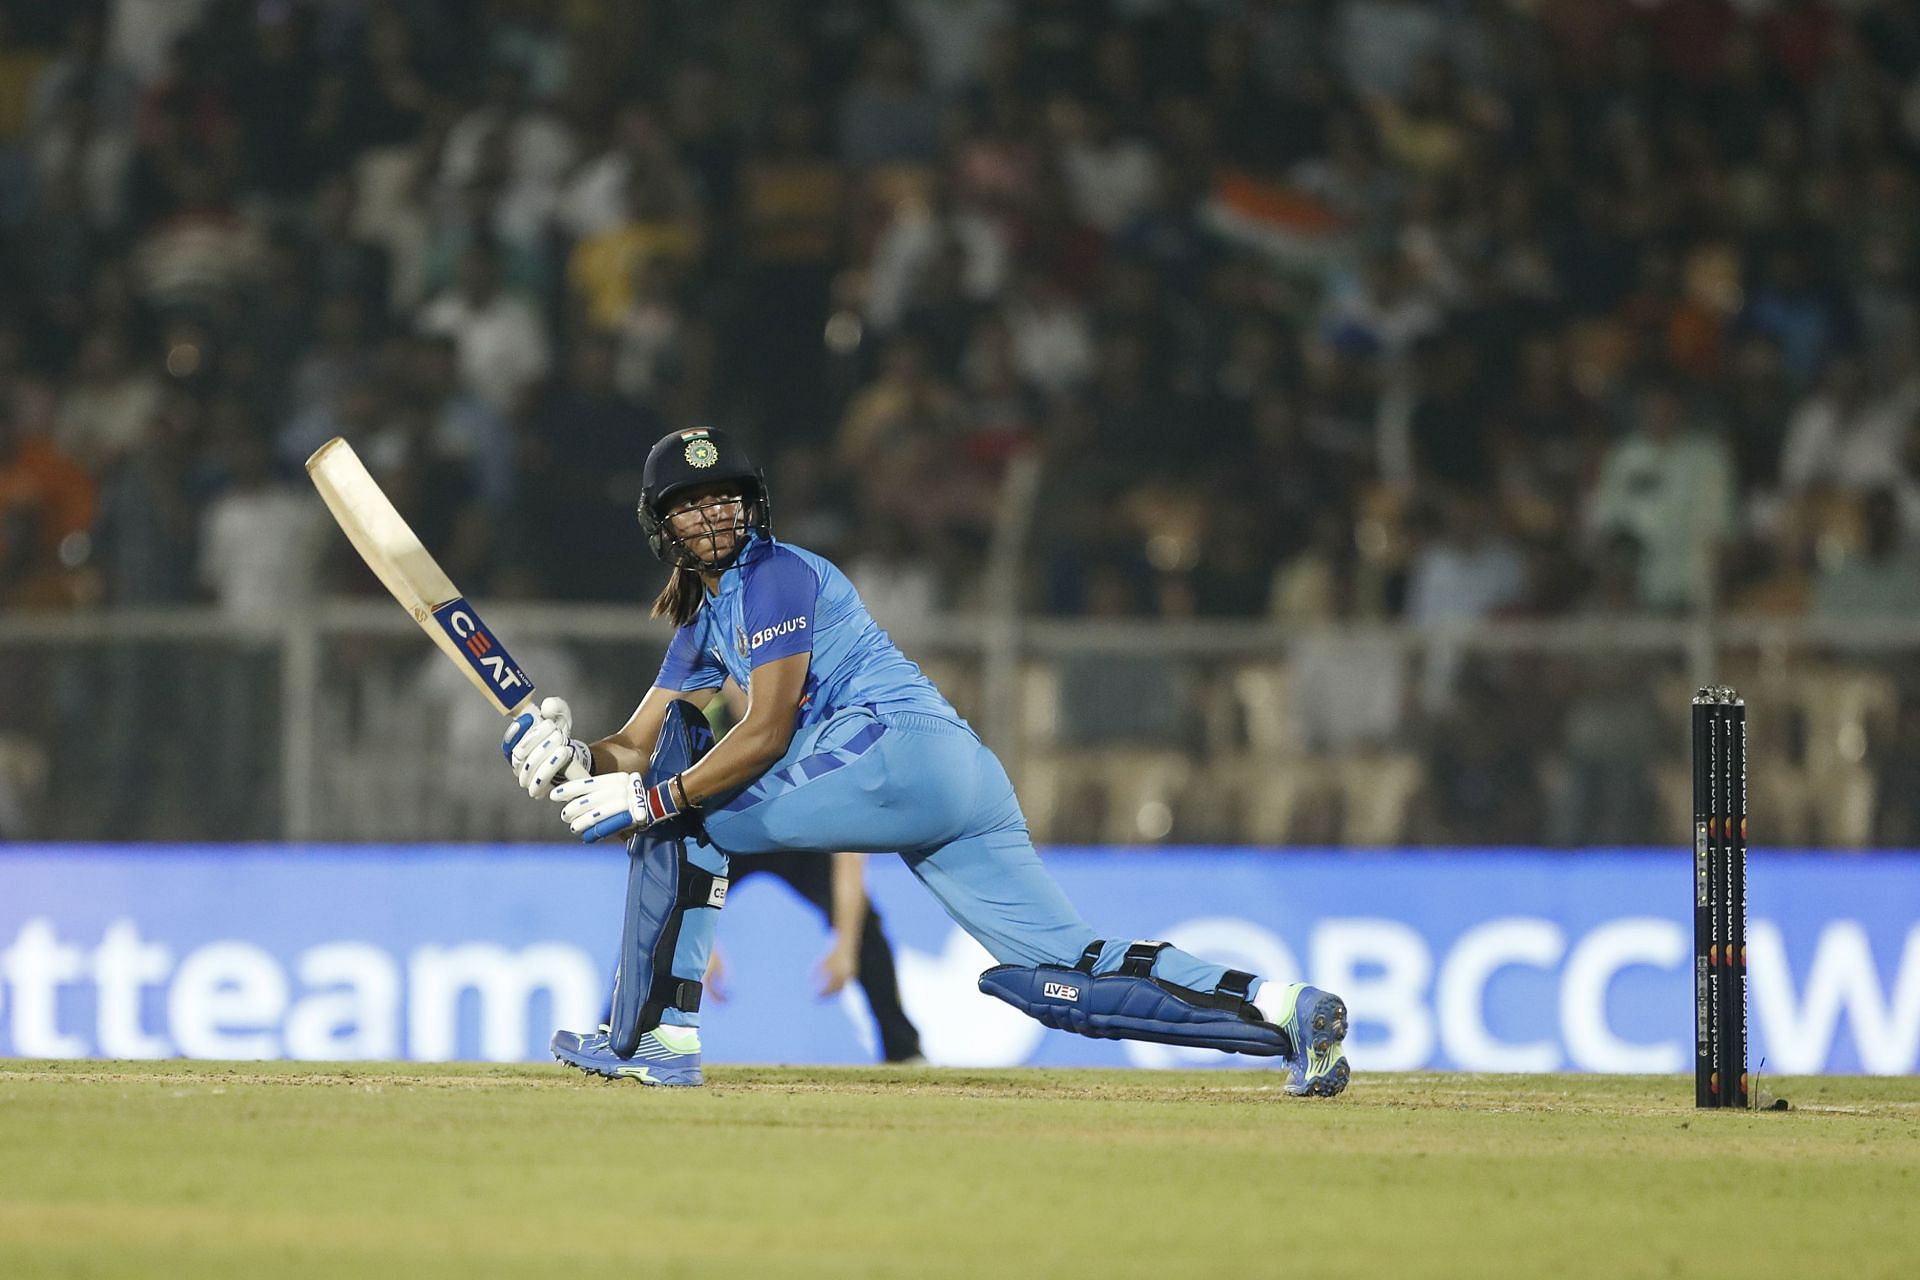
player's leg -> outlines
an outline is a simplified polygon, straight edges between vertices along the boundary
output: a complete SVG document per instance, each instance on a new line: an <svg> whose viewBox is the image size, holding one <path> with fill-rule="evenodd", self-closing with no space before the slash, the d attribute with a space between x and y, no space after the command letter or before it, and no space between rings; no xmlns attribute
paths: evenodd
<svg viewBox="0 0 1920 1280"><path fill-rule="evenodd" d="M978 741L955 725L943 734L922 732L902 722L932 721L932 717L880 717L864 707L849 709L796 735L785 756L748 787L703 809L699 817L710 841L730 855L829 850L885 852L934 846L956 837L967 827L974 806L972 756ZM924 785L928 776L942 779L940 786Z"/></svg>
<svg viewBox="0 0 1920 1280"><path fill-rule="evenodd" d="M1050 1025L1095 1036L1120 1036L1286 1056L1296 1064L1299 1092L1337 1092L1345 1083L1346 1064L1337 1051L1345 1030L1344 1005L1309 988L1263 991L1259 979L1156 943L1149 953L1132 952L1126 939L1101 942L1040 865L1009 781L999 761L968 730L931 716L890 714L880 718L862 710L845 712L798 739L785 758L752 786L702 815L712 843L733 855L792 849L903 850L903 858L949 913L1003 965L982 978L982 987ZM1319 1055L1296 1056L1292 1032L1303 1012L1320 1025L1314 1038L1326 1048Z"/></svg>
<svg viewBox="0 0 1920 1280"><path fill-rule="evenodd" d="M1345 1087L1349 1067L1338 1051L1346 1030L1346 1009L1337 997L1302 984L1282 986L1203 960L1168 944L1097 938L1043 867L1034 850L1012 789L996 757L981 746L975 765L981 775L978 829L936 850L904 855L908 865L956 920L1002 964L982 975L981 988L1050 1026L1098 1037L1131 1038L1287 1057L1292 1068L1288 1088L1295 1093L1332 1095Z"/></svg>

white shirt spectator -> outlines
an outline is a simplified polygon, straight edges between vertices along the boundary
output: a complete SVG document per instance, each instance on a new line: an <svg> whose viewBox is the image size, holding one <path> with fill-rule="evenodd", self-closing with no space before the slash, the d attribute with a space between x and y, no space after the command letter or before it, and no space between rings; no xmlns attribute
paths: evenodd
<svg viewBox="0 0 1920 1280"><path fill-rule="evenodd" d="M882 330L892 330L900 321L922 272L932 263L948 236L958 247L960 254L960 290L967 298L977 301L996 297L1004 286L1010 269L1011 252L1004 226L996 219L974 210L960 209L940 218L924 201L902 201L879 238L869 273L867 312L869 321Z"/></svg>
<svg viewBox="0 0 1920 1280"><path fill-rule="evenodd" d="M1400 96L1407 86L1414 66L1425 57L1443 51L1447 20L1440 6L1425 0L1344 0L1339 11L1333 38L1334 53L1355 89L1363 95Z"/></svg>
<svg viewBox="0 0 1920 1280"><path fill-rule="evenodd" d="M1833 395L1819 394L1802 403L1789 422L1782 455L1781 480L1788 492L1801 492L1814 487L1829 486L1856 492L1898 486L1904 478L1900 456L1908 431L1920 415L1920 384L1910 383L1886 395L1864 400L1849 408Z"/></svg>
<svg viewBox="0 0 1920 1280"><path fill-rule="evenodd" d="M1299 739L1315 750L1337 753L1397 742L1400 734L1406 690L1406 671L1399 644L1387 633L1311 630L1290 646L1290 710Z"/></svg>
<svg viewBox="0 0 1920 1280"><path fill-rule="evenodd" d="M218 213L180 214L156 226L138 245L132 261L145 298L157 306L190 305L222 294L259 275L265 260L265 246L256 231L237 215Z"/></svg>
<svg viewBox="0 0 1920 1280"><path fill-rule="evenodd" d="M1151 146L1139 138L1117 136L1103 140L1088 138L1067 143L1061 163L1073 206L1082 221L1108 235L1122 230L1152 203L1160 180L1159 159Z"/></svg>
<svg viewBox="0 0 1920 1280"><path fill-rule="evenodd" d="M232 489L213 500L203 515L198 577L226 612L237 615L276 616L300 605L313 595L324 531L319 508L308 495L273 481L258 488Z"/></svg>
<svg viewBox="0 0 1920 1280"><path fill-rule="evenodd" d="M1334 288L1325 309L1322 328L1330 336L1362 336L1375 343L1389 365L1397 365L1420 339L1440 332L1445 315L1437 297L1423 287L1411 286L1382 290L1364 277Z"/></svg>
<svg viewBox="0 0 1920 1280"><path fill-rule="evenodd" d="M931 87L949 94L966 87L976 79L983 67L990 37L997 28L1011 24L1015 17L1013 5L1006 0L901 0L900 17L914 36Z"/></svg>
<svg viewBox="0 0 1920 1280"><path fill-rule="evenodd" d="M162 389L155 379L130 372L105 383L81 383L70 388L62 397L57 411L55 441L60 450L96 474L142 444L148 437L152 420L162 402Z"/></svg>
<svg viewBox="0 0 1920 1280"><path fill-rule="evenodd" d="M890 628L923 622L934 614L937 606L937 583L933 572L926 562L884 553L860 555L847 564L847 574L869 613L882 628Z"/></svg>
<svg viewBox="0 0 1920 1280"><path fill-rule="evenodd" d="M551 359L546 330L533 306L523 299L499 290L481 303L458 291L447 291L428 304L421 313L419 325L422 332L448 336L455 341L462 381L495 411L508 414L522 391L547 374Z"/></svg>
<svg viewBox="0 0 1920 1280"><path fill-rule="evenodd" d="M112 0L108 42L113 58L127 67L141 85L150 85L160 78L180 36L200 22L210 0Z"/></svg>
<svg viewBox="0 0 1920 1280"><path fill-rule="evenodd" d="M1616 529L1632 533L1642 548L1640 582L1643 601L1656 608L1679 609L1691 603L1710 566L1714 547L1732 531L1735 493L1734 464L1724 443L1698 434L1680 434L1663 440L1641 431L1616 443L1605 456L1588 518L1588 528L1598 535Z"/></svg>
<svg viewBox="0 0 1920 1280"><path fill-rule="evenodd" d="M627 220L630 205L628 193L633 159L621 148L611 148L582 166L560 191L555 214L557 225L571 238L582 239L615 229Z"/></svg>
<svg viewBox="0 0 1920 1280"><path fill-rule="evenodd" d="M1501 538L1469 534L1434 542L1415 556L1404 614L1409 622L1443 629L1428 646L1421 695L1424 708L1436 713L1446 708L1464 655L1450 629L1490 616L1520 599L1526 584L1525 562L1513 546Z"/></svg>
<svg viewBox="0 0 1920 1280"><path fill-rule="evenodd" d="M1046 394L1059 394L1085 382L1091 374L1096 356L1091 331L1085 312L1073 300L1049 285L1024 292L1007 303L1004 314L1013 343L1015 365L1024 379Z"/></svg>
<svg viewBox="0 0 1920 1280"><path fill-rule="evenodd" d="M1422 551L1414 561L1406 606L1406 620L1422 626L1484 619L1518 600L1525 586L1525 562L1515 549L1503 540L1489 539L1472 546L1450 542L1438 543Z"/></svg>
<svg viewBox="0 0 1920 1280"><path fill-rule="evenodd" d="M449 195L466 191L480 169L489 139L497 131L504 130L508 172L506 187L493 211L493 228L502 238L521 244L538 244L550 228L558 205L561 185L576 157L576 145L570 129L557 116L535 109L510 116L497 107L480 107L463 116L449 131L442 155L440 183Z"/></svg>
<svg viewBox="0 0 1920 1280"><path fill-rule="evenodd" d="M668 390L681 360L686 321L678 308L667 298L637 298L622 316L617 327L616 385L625 396L653 404Z"/></svg>

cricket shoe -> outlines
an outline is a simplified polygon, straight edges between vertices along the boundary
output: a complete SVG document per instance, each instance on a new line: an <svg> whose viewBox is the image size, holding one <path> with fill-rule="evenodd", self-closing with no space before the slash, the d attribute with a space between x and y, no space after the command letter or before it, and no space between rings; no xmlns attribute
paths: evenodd
<svg viewBox="0 0 1920 1280"><path fill-rule="evenodd" d="M1288 1060L1290 1069L1285 1091L1294 1096L1331 1097L1340 1094L1348 1085L1352 1071L1341 1050L1348 1028L1348 1012L1343 1000L1331 993L1304 983L1294 983L1278 993L1278 999L1270 1005L1264 989L1256 1006L1287 1033L1295 1048Z"/></svg>
<svg viewBox="0 0 1920 1280"><path fill-rule="evenodd" d="M562 1063L604 1078L634 1080L650 1086L700 1086L704 1083L698 1033L694 1028L662 1025L643 1034L632 1058L621 1058L611 1050L607 1027L604 1023L596 1033L556 1031L549 1046L554 1057Z"/></svg>

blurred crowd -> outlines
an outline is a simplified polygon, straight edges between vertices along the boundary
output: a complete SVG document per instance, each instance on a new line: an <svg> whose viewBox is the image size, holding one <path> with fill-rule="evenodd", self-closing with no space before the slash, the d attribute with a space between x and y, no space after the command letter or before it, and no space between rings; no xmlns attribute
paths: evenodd
<svg viewBox="0 0 1920 1280"><path fill-rule="evenodd" d="M1052 614L1406 617L1415 622L1723 605L1774 614L1920 609L1916 150L1920 147L1920 14L1876 0L875 0L707 5L580 0L0 0L0 590L9 609L211 600L267 612L331 585L297 464L333 433L352 437L470 589L630 601L653 585L629 517L643 446L668 424L717 422L744 432L769 465L782 532L848 560L882 611L979 606L980 570L1011 458L1042 463L1025 605Z"/></svg>
<svg viewBox="0 0 1920 1280"><path fill-rule="evenodd" d="M1494 617L1920 614L1920 9L1899 0L861 0L646 3L615 0L0 0L0 608L57 610L202 601L266 616L369 581L306 491L299 463L329 436L349 436L460 584L477 595L644 601L660 580L631 516L644 448L668 426L713 422L744 434L770 471L777 531L843 562L881 619L987 605L986 547L1025 492L1023 608L1062 616L1462 622ZM1631 761L1656 731L1627 671L1590 680L1552 732ZM1350 688L1323 732L1351 739L1369 695L1397 733L1399 674L1349 648L1325 655L1320 688ZM1461 720L1428 776L1471 772L1477 675L1442 655L1426 668ZM1490 744L1485 778L1525 771L1528 742ZM1511 787L1466 779L1503 813L1531 803ZM1649 784L1641 780L1597 809L1631 813Z"/></svg>

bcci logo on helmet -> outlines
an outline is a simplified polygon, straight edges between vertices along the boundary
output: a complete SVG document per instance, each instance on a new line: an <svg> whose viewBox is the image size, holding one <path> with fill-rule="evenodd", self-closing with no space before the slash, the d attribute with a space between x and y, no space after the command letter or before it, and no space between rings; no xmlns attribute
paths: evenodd
<svg viewBox="0 0 1920 1280"><path fill-rule="evenodd" d="M685 460L692 467L703 469L710 468L719 462L719 452L717 446L708 438L698 438L687 442L684 451Z"/></svg>

